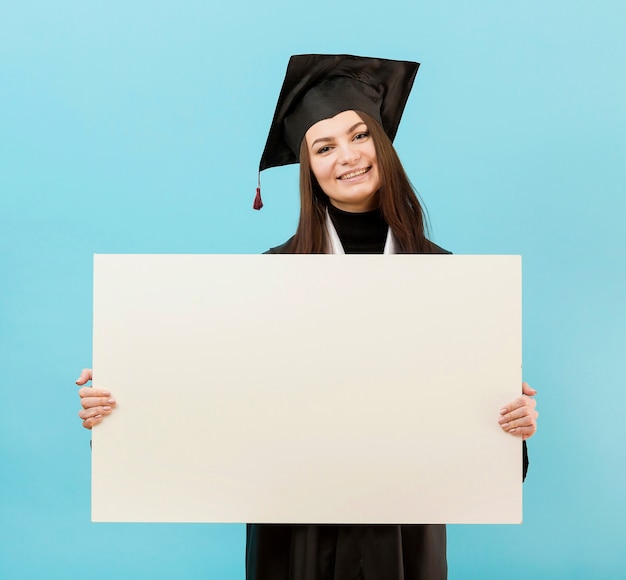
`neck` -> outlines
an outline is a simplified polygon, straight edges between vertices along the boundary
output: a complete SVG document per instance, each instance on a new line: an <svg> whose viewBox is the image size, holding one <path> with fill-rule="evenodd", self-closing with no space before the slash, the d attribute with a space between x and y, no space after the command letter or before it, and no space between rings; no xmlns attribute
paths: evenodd
<svg viewBox="0 0 626 580"><path fill-rule="evenodd" d="M383 253L388 230L388 226L384 220L379 208L363 212L348 212L331 205L328 205L328 212L346 254L355 253L361 253L370 254Z"/></svg>

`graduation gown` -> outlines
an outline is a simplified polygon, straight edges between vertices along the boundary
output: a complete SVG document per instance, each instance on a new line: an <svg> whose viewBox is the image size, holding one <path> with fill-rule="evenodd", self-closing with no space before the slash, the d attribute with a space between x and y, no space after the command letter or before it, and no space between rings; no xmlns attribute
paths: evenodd
<svg viewBox="0 0 626 580"><path fill-rule="evenodd" d="M298 525L276 524L248 524L246 547L246 580L443 580L447 578L446 539L446 528L444 524L386 525ZM289 253L289 241L282 245L271 249L267 253ZM445 254L451 253L433 244L430 253ZM524 444L524 476L527 468L526 448Z"/></svg>

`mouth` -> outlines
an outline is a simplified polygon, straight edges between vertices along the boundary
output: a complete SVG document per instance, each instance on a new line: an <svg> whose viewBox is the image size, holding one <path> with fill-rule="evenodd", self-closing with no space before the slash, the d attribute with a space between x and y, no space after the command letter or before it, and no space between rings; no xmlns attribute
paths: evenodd
<svg viewBox="0 0 626 580"><path fill-rule="evenodd" d="M371 166L365 168L349 172L342 175L337 178L339 180L350 180L358 178L367 173L371 170Z"/></svg>

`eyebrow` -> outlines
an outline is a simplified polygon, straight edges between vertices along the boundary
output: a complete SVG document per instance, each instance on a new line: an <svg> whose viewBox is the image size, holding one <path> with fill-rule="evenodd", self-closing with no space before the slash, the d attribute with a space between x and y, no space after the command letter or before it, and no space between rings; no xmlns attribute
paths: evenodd
<svg viewBox="0 0 626 580"><path fill-rule="evenodd" d="M365 125L367 129L367 124L363 121L359 121L348 129L345 134L349 134L351 133L355 130L361 125ZM325 142L332 141L334 137L322 137L317 139L312 143L310 147L313 148L317 142Z"/></svg>

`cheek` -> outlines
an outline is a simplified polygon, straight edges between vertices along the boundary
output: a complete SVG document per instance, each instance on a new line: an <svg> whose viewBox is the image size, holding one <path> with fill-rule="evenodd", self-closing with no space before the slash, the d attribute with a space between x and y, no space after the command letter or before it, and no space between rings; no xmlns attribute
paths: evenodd
<svg viewBox="0 0 626 580"><path fill-rule="evenodd" d="M315 161L311 160L310 165L311 171L319 183L329 178L329 172L330 170L328 164L323 161L316 159Z"/></svg>
<svg viewBox="0 0 626 580"><path fill-rule="evenodd" d="M369 153L370 158L374 164L378 165L377 155L376 150L374 145L372 143Z"/></svg>

